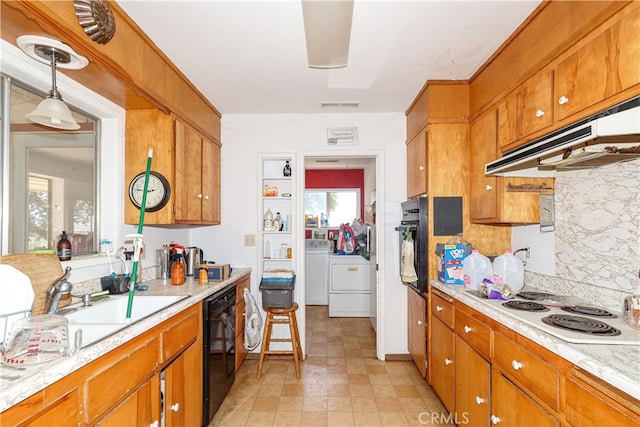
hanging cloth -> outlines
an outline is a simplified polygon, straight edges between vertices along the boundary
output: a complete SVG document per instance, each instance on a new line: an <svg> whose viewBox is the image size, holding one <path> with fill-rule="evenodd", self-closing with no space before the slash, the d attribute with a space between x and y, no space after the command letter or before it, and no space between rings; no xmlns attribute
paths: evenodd
<svg viewBox="0 0 640 427"><path fill-rule="evenodd" d="M263 320L255 298L251 294L247 288L244 289L245 311L245 326L244 330L245 342L245 348L249 350L255 349L261 343L261 329L263 324Z"/></svg>
<svg viewBox="0 0 640 427"><path fill-rule="evenodd" d="M401 252L401 281L407 283L411 283L418 280L416 270L415 272L414 253L414 245L411 231L406 227L403 232L403 240Z"/></svg>

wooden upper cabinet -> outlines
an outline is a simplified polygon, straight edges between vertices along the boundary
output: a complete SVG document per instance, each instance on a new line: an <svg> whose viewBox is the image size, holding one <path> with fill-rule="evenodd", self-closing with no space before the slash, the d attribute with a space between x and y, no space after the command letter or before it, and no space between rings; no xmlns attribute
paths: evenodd
<svg viewBox="0 0 640 427"><path fill-rule="evenodd" d="M471 223L504 224L508 223L529 224L540 222L540 194L552 191L554 179L548 178L497 177L485 175L484 168L485 164L499 157L497 146L497 113L495 108L476 119L471 125L469 149L470 185L469 197L470 201L470 211ZM517 191L518 187L522 185L544 187L548 190L540 191Z"/></svg>
<svg viewBox="0 0 640 427"><path fill-rule="evenodd" d="M145 212L145 224L220 224L220 145L204 136L189 125L174 117L155 110L128 110L127 115L126 133L125 192L125 223L138 224L139 210L133 206L128 196L128 186L134 176L145 171L148 147L154 148L154 156L152 160L152 170L159 172L167 179L171 187L171 195L168 205L156 212Z"/></svg>
<svg viewBox="0 0 640 427"><path fill-rule="evenodd" d="M596 112L608 106L632 97L640 92L637 88L627 95L602 105L602 102L631 88L640 83L640 3L634 1L624 11L620 13L606 29L589 36L568 56L560 61L555 69L554 90L554 115L557 122L582 111L581 116Z"/></svg>
<svg viewBox="0 0 640 427"><path fill-rule="evenodd" d="M543 129L547 128L553 124L553 71L549 70L536 74L513 93L504 98L498 105L498 146L501 152L520 145L519 140Z"/></svg>
<svg viewBox="0 0 640 427"><path fill-rule="evenodd" d="M493 109L477 119L471 124L469 149L470 169L470 216L472 221L489 221L497 218L497 178L493 176L486 176L484 170L485 164L498 158L496 145L497 131L497 111Z"/></svg>
<svg viewBox="0 0 640 427"><path fill-rule="evenodd" d="M407 197L409 198L421 195L427 193L427 144L428 132L425 130L415 136L412 140L407 143Z"/></svg>

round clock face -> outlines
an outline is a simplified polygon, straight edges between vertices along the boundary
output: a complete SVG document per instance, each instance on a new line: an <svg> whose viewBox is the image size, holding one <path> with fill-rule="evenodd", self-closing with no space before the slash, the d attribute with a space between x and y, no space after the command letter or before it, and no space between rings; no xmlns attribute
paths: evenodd
<svg viewBox="0 0 640 427"><path fill-rule="evenodd" d="M168 181L158 172L151 171L149 177L146 200L145 211L152 212L160 210L168 203L170 196L170 187ZM132 203L139 209L141 208L144 189L145 173L140 173L133 178L129 187L129 197Z"/></svg>

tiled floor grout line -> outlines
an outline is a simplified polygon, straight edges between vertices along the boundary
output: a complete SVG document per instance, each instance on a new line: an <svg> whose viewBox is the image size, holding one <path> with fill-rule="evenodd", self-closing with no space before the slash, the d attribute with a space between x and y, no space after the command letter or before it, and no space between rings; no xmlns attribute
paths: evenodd
<svg viewBox="0 0 640 427"><path fill-rule="evenodd" d="M420 375L412 361L380 361L375 358L375 334L367 318L329 318L327 306L307 306L307 358L301 363L302 375L300 380L296 378L292 357L270 357L265 361L261 379L256 379L258 359L247 359L236 374L235 384L212 421L211 426L428 426L446 425L447 414L436 396Z"/></svg>

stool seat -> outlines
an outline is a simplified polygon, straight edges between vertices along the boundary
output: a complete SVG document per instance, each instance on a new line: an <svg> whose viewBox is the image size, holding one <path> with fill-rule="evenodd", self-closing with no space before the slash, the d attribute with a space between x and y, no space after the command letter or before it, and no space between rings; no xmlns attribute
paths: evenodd
<svg viewBox="0 0 640 427"><path fill-rule="evenodd" d="M267 315L264 330L259 362L258 367L257 376L258 380L261 376L264 361L267 355L293 355L295 364L297 378L300 379L300 361L302 358L302 352L295 311L299 308L297 303L293 303L292 307L284 308L265 308ZM273 324L289 324L290 338L272 338ZM270 342L291 342L292 350L270 350Z"/></svg>

